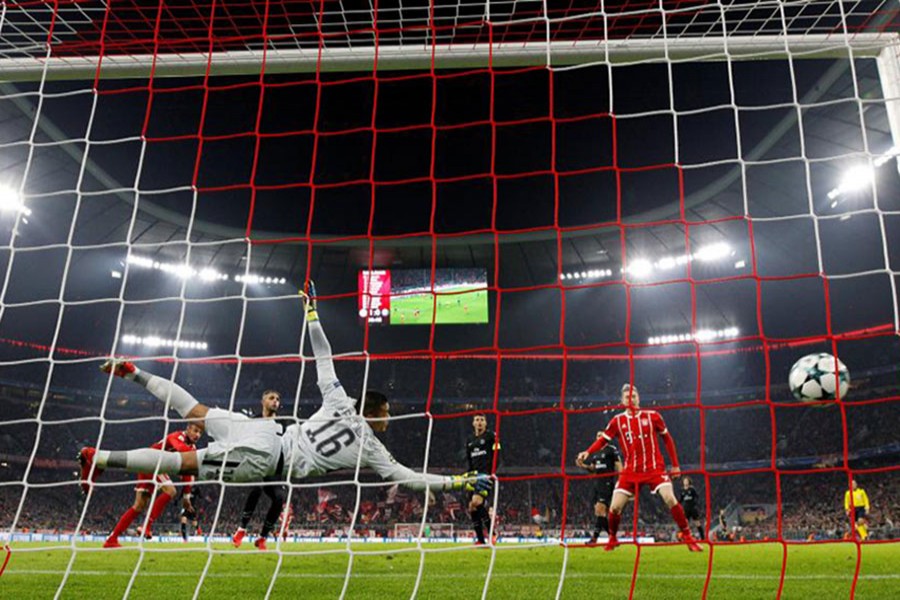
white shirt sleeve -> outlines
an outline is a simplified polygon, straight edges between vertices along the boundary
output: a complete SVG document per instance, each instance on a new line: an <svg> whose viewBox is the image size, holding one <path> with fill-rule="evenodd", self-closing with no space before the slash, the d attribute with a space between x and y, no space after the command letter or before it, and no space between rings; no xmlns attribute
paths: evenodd
<svg viewBox="0 0 900 600"><path fill-rule="evenodd" d="M355 401L347 395L335 372L332 355L332 350L320 322L314 320L308 324L311 345L316 359L317 381L323 400L323 407L336 410L354 406Z"/></svg>
<svg viewBox="0 0 900 600"><path fill-rule="evenodd" d="M384 479L397 482L412 490L420 491L428 488L434 491L449 489L452 483L452 478L438 475L417 472L397 462L380 440L370 434L365 437L363 462L365 466L370 467Z"/></svg>

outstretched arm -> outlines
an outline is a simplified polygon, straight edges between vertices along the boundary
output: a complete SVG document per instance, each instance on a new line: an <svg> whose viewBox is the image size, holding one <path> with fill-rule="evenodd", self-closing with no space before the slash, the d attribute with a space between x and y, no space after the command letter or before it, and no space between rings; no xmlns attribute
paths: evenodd
<svg viewBox="0 0 900 600"><path fill-rule="evenodd" d="M332 349L318 317L314 286L310 281L307 293L300 290L299 294L305 303L306 319L308 327L309 337L316 363L317 377L317 382L325 402L338 402L342 401L351 402L337 377L334 366Z"/></svg>
<svg viewBox="0 0 900 600"><path fill-rule="evenodd" d="M470 473L458 476L446 476L417 472L397 462L391 454L377 438L368 435L364 447L363 465L371 468L377 472L383 479L397 482L410 489L417 491L428 489L432 491L444 491L468 489L481 492L490 488L490 477L484 474Z"/></svg>
<svg viewBox="0 0 900 600"><path fill-rule="evenodd" d="M597 433L596 441L586 450L580 453L577 458L576 462L583 462L587 460L590 455L600 451L618 434L618 418L613 418L607 425L605 430Z"/></svg>

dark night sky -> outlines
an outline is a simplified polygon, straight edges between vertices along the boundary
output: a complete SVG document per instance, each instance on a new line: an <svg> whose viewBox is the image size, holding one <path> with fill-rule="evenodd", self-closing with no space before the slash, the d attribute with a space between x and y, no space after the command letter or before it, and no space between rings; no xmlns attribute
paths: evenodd
<svg viewBox="0 0 900 600"><path fill-rule="evenodd" d="M90 137L90 160L124 188L140 189L142 206L130 237L136 252L172 262L185 259L183 220L194 213L192 260L232 273L244 270L247 247L238 240L251 217L252 239L357 236L356 242L312 245L293 243L252 246L250 268L289 279L284 288L247 289L249 298L285 295L285 299L249 303L242 353L270 354L293 351L297 318L292 288L311 274L334 305L336 347L359 348L365 331L355 320L356 273L373 259L373 266L428 268L432 262L430 231L467 236L437 240L436 266L486 267L492 282L491 326L441 328L435 339L435 348L560 346L587 347L624 340L626 297L622 283L561 291L558 271L620 267L623 235L629 260L684 254L687 228L677 220L681 202L687 201L691 247L727 240L736 252L728 262L694 266L692 275L701 281L752 274L749 222L741 218L746 208L753 221L757 274L767 277L817 274L816 233L808 202L821 217L875 206L871 190L850 196L832 210L826 197L846 166L892 145L873 60L856 60L856 90L847 61L839 77L822 87L834 61L764 61L596 66L551 71L544 68L338 74L270 76L210 79L100 80L94 113L89 82L48 82L39 117L58 127L69 141ZM16 240L16 247L63 246L16 254L6 302L55 301L67 263L64 299L97 303L65 307L59 345L105 353L112 347L121 282L106 275L124 257L132 206L107 190L110 184L87 172L75 215L78 165L52 145L38 148L26 186L35 215ZM754 279L693 285L682 282L630 289L631 339L687 330L695 310L699 327L739 326L743 335L758 336L757 311L770 338L822 335L826 330L824 287L818 278L762 282L758 301ZM869 212L845 220L818 221L824 271L835 275L882 270L860 278L831 280L829 288L833 329L845 332L894 320L889 275L883 271L884 247L897 265L896 222ZM240 285L191 283L185 290L186 298L218 301L187 304L182 335L210 339L215 353L234 353L243 307ZM132 270L123 297L139 302L125 307L122 330L156 329L173 337L182 311L180 282L164 274ZM0 322L1 336L49 343L54 330L56 305L15 307L24 316ZM414 331L372 330L370 350L424 349L429 345L430 327ZM890 165L879 170L876 188L880 210L898 211L898 176ZM367 236L404 236L425 234L417 243L378 238L370 249ZM678 269L649 280L657 283L686 276ZM795 101L813 95L797 124ZM147 209L150 203L175 215L168 220ZM784 121L784 131L767 145L771 131ZM73 254L65 248L73 218ZM565 295L565 333L559 335ZM21 172L25 147L16 147ZM51 141L40 127L35 141Z"/></svg>

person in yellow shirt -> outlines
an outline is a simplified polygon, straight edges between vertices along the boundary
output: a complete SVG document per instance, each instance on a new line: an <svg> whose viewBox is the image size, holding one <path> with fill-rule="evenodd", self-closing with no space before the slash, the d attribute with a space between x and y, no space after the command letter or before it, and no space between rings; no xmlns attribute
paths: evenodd
<svg viewBox="0 0 900 600"><path fill-rule="evenodd" d="M850 517L854 524L860 540L864 541L868 538L867 523L867 515L870 508L870 503L867 495L864 489L860 488L855 478L851 480L852 494L850 489L845 492L844 503L845 512Z"/></svg>

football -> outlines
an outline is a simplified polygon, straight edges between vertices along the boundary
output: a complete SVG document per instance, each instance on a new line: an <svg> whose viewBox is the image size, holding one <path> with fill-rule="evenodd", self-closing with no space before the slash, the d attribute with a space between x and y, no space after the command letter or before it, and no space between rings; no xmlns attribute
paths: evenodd
<svg viewBox="0 0 900 600"><path fill-rule="evenodd" d="M804 356L795 362L789 373L789 385L792 393L799 400L809 402L824 400L832 400L838 397L845 398L849 389L850 377L849 371L845 364L829 353L815 353Z"/></svg>

